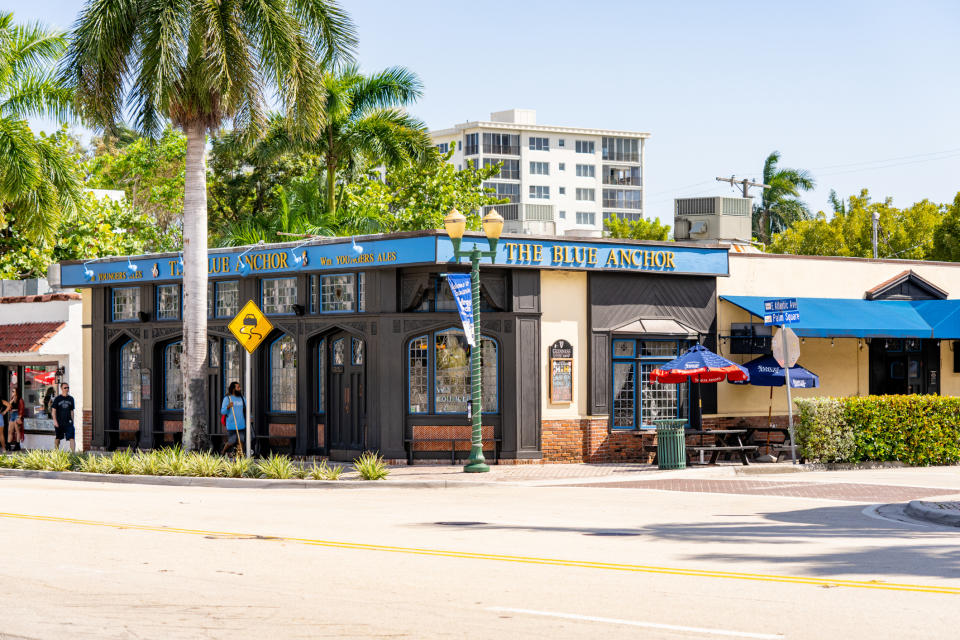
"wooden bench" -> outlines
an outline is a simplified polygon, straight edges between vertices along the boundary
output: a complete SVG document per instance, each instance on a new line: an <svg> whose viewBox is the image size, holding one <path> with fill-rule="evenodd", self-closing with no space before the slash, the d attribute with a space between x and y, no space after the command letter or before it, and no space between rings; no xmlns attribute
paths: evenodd
<svg viewBox="0 0 960 640"><path fill-rule="evenodd" d="M419 443L430 442L445 442L450 444L451 463L456 464L457 445L461 443L472 444L472 428L461 426L436 426L414 425L411 430L411 437L405 439L408 456L408 465L413 465L415 445ZM493 444L493 461L498 462L500 438L493 437L493 426L484 426L482 440L484 445ZM459 450L469 452L469 446Z"/></svg>
<svg viewBox="0 0 960 640"><path fill-rule="evenodd" d="M744 465L749 465L750 463L746 452L756 452L759 446L750 445L714 446L698 445L686 445L688 464L691 458L690 451L698 451L702 452L707 451L711 452L710 464L715 464L720 454L726 452L735 452L739 453L741 460Z"/></svg>

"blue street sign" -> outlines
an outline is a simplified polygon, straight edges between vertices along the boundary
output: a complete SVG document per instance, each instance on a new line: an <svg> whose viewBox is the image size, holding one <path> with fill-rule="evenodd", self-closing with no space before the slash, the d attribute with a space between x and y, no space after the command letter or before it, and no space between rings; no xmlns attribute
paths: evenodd
<svg viewBox="0 0 960 640"><path fill-rule="evenodd" d="M780 299L764 300L764 312L767 314L774 312L797 311L798 307L796 298L789 298L785 299Z"/></svg>
<svg viewBox="0 0 960 640"><path fill-rule="evenodd" d="M785 299L764 300L764 325L783 325L796 323L800 321L800 317L796 298L789 298Z"/></svg>

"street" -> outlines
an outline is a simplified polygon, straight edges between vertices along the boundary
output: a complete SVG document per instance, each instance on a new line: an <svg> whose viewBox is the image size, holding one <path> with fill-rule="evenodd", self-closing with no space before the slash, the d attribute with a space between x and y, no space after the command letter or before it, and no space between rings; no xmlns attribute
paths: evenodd
<svg viewBox="0 0 960 640"><path fill-rule="evenodd" d="M584 638L955 638L960 624L960 530L899 520L898 510L876 505L960 493L960 469L938 468L729 477L655 474L620 482L587 478L443 489L389 487L346 489L236 489L126 485L0 477L0 534L7 550L0 572L6 595L0 638Z"/></svg>

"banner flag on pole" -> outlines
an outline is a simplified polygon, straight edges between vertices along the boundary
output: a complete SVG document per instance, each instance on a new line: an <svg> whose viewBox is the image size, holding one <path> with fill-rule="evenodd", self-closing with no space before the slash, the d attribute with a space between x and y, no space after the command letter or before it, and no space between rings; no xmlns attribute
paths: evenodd
<svg viewBox="0 0 960 640"><path fill-rule="evenodd" d="M474 325L471 284L471 279L469 274L448 273L444 274L457 305L457 306L467 340L471 347L475 346Z"/></svg>

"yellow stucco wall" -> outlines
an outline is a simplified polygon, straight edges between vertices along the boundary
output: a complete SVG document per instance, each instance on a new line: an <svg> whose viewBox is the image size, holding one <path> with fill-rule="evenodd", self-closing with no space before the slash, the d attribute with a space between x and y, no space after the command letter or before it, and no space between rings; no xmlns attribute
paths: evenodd
<svg viewBox="0 0 960 640"><path fill-rule="evenodd" d="M541 363L542 419L549 420L584 417L587 413L587 356L588 334L587 311L588 307L587 292L587 272L543 270L541 274ZM560 338L570 342L574 352L574 401L570 403L554 404L549 401L549 347Z"/></svg>
<svg viewBox="0 0 960 640"><path fill-rule="evenodd" d="M863 298L866 291L909 270L948 292L950 298L960 297L960 288L950 285L960 280L960 264L923 263L908 261L853 259L836 259L730 254L730 277L717 279L718 295L737 295L791 297ZM800 364L819 375L821 386L815 389L793 389L794 397L867 395L869 391L869 347L865 340L849 339L807 339L801 345ZM766 415L770 402L770 388L720 383L718 387L718 416ZM953 374L953 355L950 341L941 341L940 381L942 395L960 395L960 374ZM721 335L729 335L731 323L761 322L745 311L728 302L720 301L718 305L718 330ZM783 386L773 389L773 415L784 415L787 411L786 391ZM721 355L741 364L757 356L729 354L729 342L719 341Z"/></svg>

